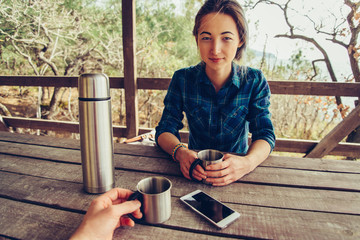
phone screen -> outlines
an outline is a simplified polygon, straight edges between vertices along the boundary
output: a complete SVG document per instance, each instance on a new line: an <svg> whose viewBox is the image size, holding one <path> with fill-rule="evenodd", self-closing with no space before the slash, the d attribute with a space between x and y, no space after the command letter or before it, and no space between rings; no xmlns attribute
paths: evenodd
<svg viewBox="0 0 360 240"><path fill-rule="evenodd" d="M216 223L219 222L233 213L234 213L234 211L202 192L200 192L190 197L183 200L195 208L200 212L205 215Z"/></svg>

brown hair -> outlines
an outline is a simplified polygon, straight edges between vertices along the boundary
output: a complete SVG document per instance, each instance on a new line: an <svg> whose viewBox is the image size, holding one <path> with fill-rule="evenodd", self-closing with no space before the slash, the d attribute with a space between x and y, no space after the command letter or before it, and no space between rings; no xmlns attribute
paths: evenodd
<svg viewBox="0 0 360 240"><path fill-rule="evenodd" d="M237 51L235 57L236 60L241 60L242 55L246 48L248 39L248 28L243 9L240 5L236 0L207 0L198 12L195 18L195 24L193 30L193 34L197 39L198 32L201 22L202 18L206 15L212 13L220 13L229 15L232 17L236 24L239 35L240 40L243 44Z"/></svg>

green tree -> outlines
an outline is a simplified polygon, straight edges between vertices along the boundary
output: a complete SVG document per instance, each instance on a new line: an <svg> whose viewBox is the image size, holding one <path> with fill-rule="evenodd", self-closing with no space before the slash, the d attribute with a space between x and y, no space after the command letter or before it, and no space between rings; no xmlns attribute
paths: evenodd
<svg viewBox="0 0 360 240"><path fill-rule="evenodd" d="M33 75L75 76L89 70L103 71L104 63L113 68L121 69L122 63L118 55L122 52L119 48L121 41L121 15L116 15L116 11L107 10L96 7L91 1L84 0L70 1L58 0L54 1L46 0L23 1L19 0L12 1L2 1L0 5L0 19L1 23L0 34L0 40L2 44L2 52L9 56L12 52L18 55L14 59L21 57L22 61L16 61L19 67L24 64L28 66L27 70L31 69ZM60 88L55 88L48 106L42 101L37 104L43 105L42 118L53 118L57 113L60 94ZM31 71L23 73L31 75Z"/></svg>

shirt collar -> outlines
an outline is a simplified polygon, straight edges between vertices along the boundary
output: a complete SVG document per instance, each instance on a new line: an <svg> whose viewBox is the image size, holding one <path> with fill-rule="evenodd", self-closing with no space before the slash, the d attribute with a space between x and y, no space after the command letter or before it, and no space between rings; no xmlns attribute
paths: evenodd
<svg viewBox="0 0 360 240"><path fill-rule="evenodd" d="M206 64L204 62L200 62L196 67L199 69L198 74L199 83L211 84L211 82L209 78L208 78L206 74L205 69Z"/></svg>
<svg viewBox="0 0 360 240"><path fill-rule="evenodd" d="M240 66L233 62L232 63L232 72L230 77L232 84L236 86L238 88L240 88L241 84L241 70Z"/></svg>
<svg viewBox="0 0 360 240"><path fill-rule="evenodd" d="M233 62L232 63L232 71L230 77L230 82L235 86L240 89L242 77L242 70L240 66ZM199 70L198 74L198 78L200 83L211 84L211 82L209 78L207 76L205 70L205 66L206 66L204 62L201 62L196 66ZM229 83L225 84L228 85Z"/></svg>

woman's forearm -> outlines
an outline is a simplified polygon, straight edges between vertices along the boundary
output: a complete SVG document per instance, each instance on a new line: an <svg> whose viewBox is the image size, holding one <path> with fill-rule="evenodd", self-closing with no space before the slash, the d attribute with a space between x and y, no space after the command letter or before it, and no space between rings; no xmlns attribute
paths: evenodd
<svg viewBox="0 0 360 240"><path fill-rule="evenodd" d="M252 171L259 165L267 158L271 151L271 149L270 145L267 141L263 140L259 139L261 140L257 140L251 144L248 151L246 155L251 161L252 162L252 166L251 171Z"/></svg>
<svg viewBox="0 0 360 240"><path fill-rule="evenodd" d="M176 145L180 143L180 142L176 136L171 133L167 132L163 132L158 138L158 143L161 148L166 152L171 155L173 150Z"/></svg>

